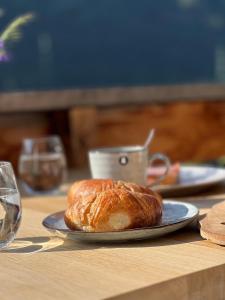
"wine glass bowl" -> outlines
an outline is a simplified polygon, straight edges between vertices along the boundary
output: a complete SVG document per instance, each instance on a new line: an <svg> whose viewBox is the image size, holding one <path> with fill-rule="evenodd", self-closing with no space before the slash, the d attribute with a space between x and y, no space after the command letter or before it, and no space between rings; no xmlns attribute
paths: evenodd
<svg viewBox="0 0 225 300"><path fill-rule="evenodd" d="M27 192L31 194L40 193L51 193L58 190L58 189L65 179L66 173L66 158L64 152L63 145L59 136L48 136L47 137L32 139L25 139L23 140L21 152L19 160L19 175L23 186Z"/></svg>
<svg viewBox="0 0 225 300"><path fill-rule="evenodd" d="M20 224L22 211L21 204L20 195L18 190L16 181L13 169L11 163L1 161L0 164L0 223L0 249L7 247L9 243L13 241L14 239Z"/></svg>

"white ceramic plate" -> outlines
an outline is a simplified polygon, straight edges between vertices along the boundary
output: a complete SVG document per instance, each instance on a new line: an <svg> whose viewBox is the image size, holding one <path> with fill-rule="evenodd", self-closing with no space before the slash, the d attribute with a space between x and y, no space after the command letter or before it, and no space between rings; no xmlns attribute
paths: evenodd
<svg viewBox="0 0 225 300"><path fill-rule="evenodd" d="M165 200L162 219L160 224L156 226L152 227L133 229L115 232L87 232L76 230L71 230L65 225L63 215L64 217L64 211L58 212L54 214L50 215L43 220L43 226L52 233L57 236L67 239L84 241L89 242L114 242L147 239L152 238L159 237L177 230L187 225L193 221L197 217L198 213L198 209L194 205L187 203L169 200Z"/></svg>
<svg viewBox="0 0 225 300"><path fill-rule="evenodd" d="M165 197L169 197L187 195L202 191L224 181L225 183L225 169L221 168L212 167L206 166L181 166L179 178L179 183L172 185L160 185L153 188L154 190L159 192Z"/></svg>

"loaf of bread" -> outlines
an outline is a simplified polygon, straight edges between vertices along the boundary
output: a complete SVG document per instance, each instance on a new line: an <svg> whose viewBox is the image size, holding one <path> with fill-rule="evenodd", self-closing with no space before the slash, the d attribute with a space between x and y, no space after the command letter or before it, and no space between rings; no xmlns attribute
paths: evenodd
<svg viewBox="0 0 225 300"><path fill-rule="evenodd" d="M71 229L77 229L90 232L97 232L116 231L134 228L146 227L155 225L160 221L162 214L162 201L160 196L148 188L131 183L120 181L116 181L108 179L92 179L75 182L71 187L68 193L68 206L64 217L66 225Z"/></svg>

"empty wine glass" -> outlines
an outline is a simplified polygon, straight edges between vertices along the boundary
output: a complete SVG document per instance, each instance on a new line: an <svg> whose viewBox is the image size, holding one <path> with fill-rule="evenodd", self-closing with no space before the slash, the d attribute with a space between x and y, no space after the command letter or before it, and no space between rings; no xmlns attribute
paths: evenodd
<svg viewBox="0 0 225 300"><path fill-rule="evenodd" d="M40 193L51 193L56 192L65 179L66 173L66 158L64 152L63 146L61 140L59 136L47 136L47 137L31 139L24 139L22 144L22 148L19 160L19 173L22 184L27 192L31 194Z"/></svg>
<svg viewBox="0 0 225 300"><path fill-rule="evenodd" d="M5 162L1 161L0 164L0 223L0 249L7 247L9 243L13 241L20 224L21 216L21 206L20 195L18 190L16 181L14 173L12 166L9 162Z"/></svg>

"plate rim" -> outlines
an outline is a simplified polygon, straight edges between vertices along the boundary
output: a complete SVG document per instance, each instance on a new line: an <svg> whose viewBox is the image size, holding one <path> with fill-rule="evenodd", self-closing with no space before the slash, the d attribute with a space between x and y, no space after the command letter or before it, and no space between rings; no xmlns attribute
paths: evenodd
<svg viewBox="0 0 225 300"><path fill-rule="evenodd" d="M199 215L199 209L193 204L188 202L178 201L170 199L166 199L162 201L165 202L169 204L174 204L172 203L184 205L186 208L188 205L188 209L194 209L195 212L193 216L184 218L181 220L173 222L168 224L151 226L152 227L145 227L135 228L117 231L97 232L90 232L79 230L64 229L52 228L53 227L47 225L46 223L46 219L57 214L63 213L65 210L58 211L54 213L48 215L42 220L42 224L47 230L54 231L58 231L63 233L74 234L78 234L80 233L85 235L90 234L94 235L111 234L115 235L119 233L138 232L142 231L143 230L152 230L150 231L156 230L170 226L171 226L183 223L189 220L192 221Z"/></svg>
<svg viewBox="0 0 225 300"><path fill-rule="evenodd" d="M215 169L224 173L224 177L219 179L216 179L208 181L203 181L192 183L176 184L166 185L158 185L154 187L153 186L154 191L159 192L178 190L182 189L200 187L205 186L209 186L217 184L223 181L225 181L225 169L220 167L216 167L204 165L181 165L181 168L186 169L207 169L205 168Z"/></svg>

